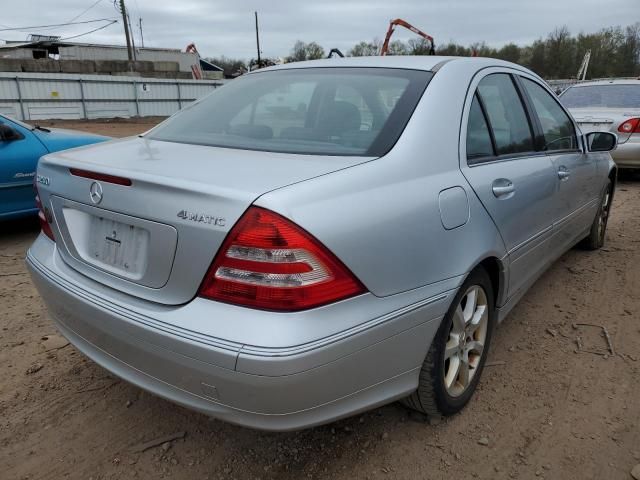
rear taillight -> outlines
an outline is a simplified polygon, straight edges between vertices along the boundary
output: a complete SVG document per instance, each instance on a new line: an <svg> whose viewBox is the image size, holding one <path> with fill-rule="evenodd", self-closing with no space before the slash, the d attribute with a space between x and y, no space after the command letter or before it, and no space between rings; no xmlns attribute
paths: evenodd
<svg viewBox="0 0 640 480"><path fill-rule="evenodd" d="M38 217L41 229L44 234L48 237L55 242L55 238L53 232L51 228L52 216L50 209L48 207L44 207L41 201L39 192L38 191L37 185L34 180L34 189L36 194L35 199L36 205L38 209Z"/></svg>
<svg viewBox="0 0 640 480"><path fill-rule="evenodd" d="M621 124L618 128L618 132L627 134L636 133L640 133L640 118L630 118Z"/></svg>
<svg viewBox="0 0 640 480"><path fill-rule="evenodd" d="M199 291L200 296L210 299L250 307L278 311L295 311L319 306L364 293L366 289L338 258L307 232L280 215L259 207L250 207L229 233L212 264Z"/></svg>
<svg viewBox="0 0 640 480"><path fill-rule="evenodd" d="M70 168L69 170L72 175L90 179L102 181L107 183L111 183L124 186L132 186L132 181L128 178L122 177L106 174L84 170L75 168Z"/></svg>

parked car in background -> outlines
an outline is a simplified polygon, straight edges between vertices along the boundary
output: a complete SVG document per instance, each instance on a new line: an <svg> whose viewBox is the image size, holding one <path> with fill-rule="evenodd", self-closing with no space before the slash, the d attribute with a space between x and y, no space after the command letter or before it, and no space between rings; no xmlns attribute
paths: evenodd
<svg viewBox="0 0 640 480"><path fill-rule="evenodd" d="M50 129L37 126L32 126L4 116L0 114L0 221L25 216L37 214L38 210L36 206L35 195L33 184L38 159L45 154L79 146L105 141L107 137L81 132L59 129Z"/></svg>
<svg viewBox="0 0 640 480"><path fill-rule="evenodd" d="M614 79L579 83L568 88L560 96L561 101L570 111L584 133L596 131L609 131L618 135L618 146L611 154L618 167L628 169L640 169L640 79Z"/></svg>
<svg viewBox="0 0 640 480"><path fill-rule="evenodd" d="M28 251L27 265L57 327L81 352L125 380L182 405L234 423L268 430L289 430L321 424L398 399L429 415L455 414L469 401L480 378L494 329L541 274L565 251L580 241L591 250L602 246L617 172L609 154L617 138L607 131L582 135L558 99L539 77L519 65L486 58L389 56L349 58L296 63L252 72L221 87L141 136L44 156L38 167L37 186L42 203L43 232Z"/></svg>

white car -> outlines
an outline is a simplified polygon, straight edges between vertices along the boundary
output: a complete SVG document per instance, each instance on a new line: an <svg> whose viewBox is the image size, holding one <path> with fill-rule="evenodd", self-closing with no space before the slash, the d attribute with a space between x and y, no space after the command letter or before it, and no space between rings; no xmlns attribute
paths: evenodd
<svg viewBox="0 0 640 480"><path fill-rule="evenodd" d="M640 79L614 79L581 83L571 86L561 94L560 98L562 102L571 112L584 134L595 131L609 131L618 135L618 144L617 149L611 152L612 158L620 168L633 169L640 169Z"/></svg>

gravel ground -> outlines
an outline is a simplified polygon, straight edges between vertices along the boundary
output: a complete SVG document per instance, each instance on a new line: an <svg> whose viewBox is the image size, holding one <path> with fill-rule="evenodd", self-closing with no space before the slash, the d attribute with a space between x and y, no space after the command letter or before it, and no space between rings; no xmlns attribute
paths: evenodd
<svg viewBox="0 0 640 480"><path fill-rule="evenodd" d="M475 397L461 414L436 423L394 404L333 424L293 433L265 433L232 426L161 400L112 376L79 353L56 333L25 269L23 258L38 229L34 221L4 223L0 227L0 479L107 479L152 478L196 479L409 478L436 479L632 479L631 472L640 459L640 181L630 178L620 183L613 207L605 249L595 252L573 250L564 255L533 287L496 332L489 361ZM148 129L154 122L53 122L55 126L83 129L116 136L135 134ZM613 340L616 356L606 355L606 342L596 329L574 330L574 321L605 325ZM585 348L601 353L576 353L576 337L580 334ZM142 452L145 442L158 443ZM162 442L167 435L177 439Z"/></svg>

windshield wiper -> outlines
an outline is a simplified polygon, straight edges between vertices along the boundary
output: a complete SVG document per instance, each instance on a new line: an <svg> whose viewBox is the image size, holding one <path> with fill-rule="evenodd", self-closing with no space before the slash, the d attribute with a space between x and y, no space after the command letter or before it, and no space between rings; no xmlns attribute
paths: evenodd
<svg viewBox="0 0 640 480"><path fill-rule="evenodd" d="M32 127L35 129L45 132L49 133L51 130L47 128L41 126L37 124L36 124Z"/></svg>

